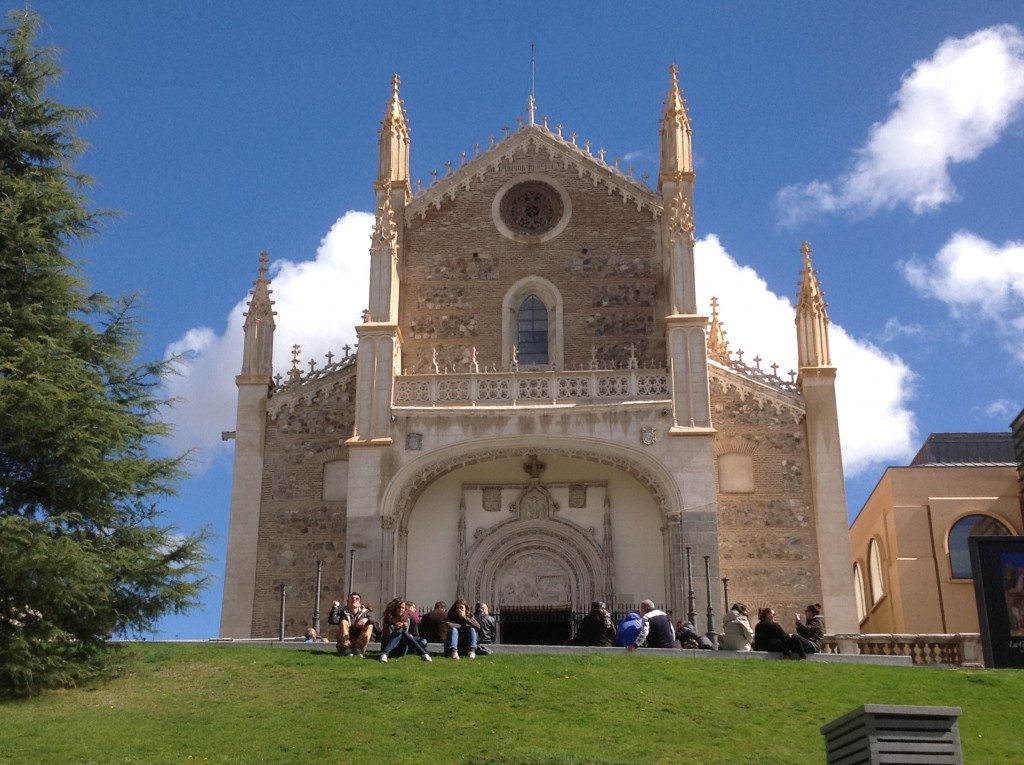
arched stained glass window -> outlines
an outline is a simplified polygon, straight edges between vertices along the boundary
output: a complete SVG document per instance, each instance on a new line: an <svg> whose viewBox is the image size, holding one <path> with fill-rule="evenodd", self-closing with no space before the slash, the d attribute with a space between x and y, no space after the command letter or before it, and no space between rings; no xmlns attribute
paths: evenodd
<svg viewBox="0 0 1024 765"><path fill-rule="evenodd" d="M523 300L519 307L517 319L517 337L518 357L520 365L549 365L548 324L548 308L536 294L531 294Z"/></svg>
<svg viewBox="0 0 1024 765"><path fill-rule="evenodd" d="M954 524L949 533L948 540L948 545L952 578L972 578L972 574L968 538L972 536L995 536L1010 535L1009 530L998 521L990 517L981 515L970 515L962 518Z"/></svg>

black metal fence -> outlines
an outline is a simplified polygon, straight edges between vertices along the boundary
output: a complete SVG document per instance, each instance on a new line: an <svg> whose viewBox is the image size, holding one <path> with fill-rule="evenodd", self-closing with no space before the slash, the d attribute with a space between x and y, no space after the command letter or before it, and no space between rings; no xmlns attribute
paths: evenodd
<svg viewBox="0 0 1024 765"><path fill-rule="evenodd" d="M590 612L568 604L546 605L524 605L500 604L493 614L498 624L497 642L512 645L565 645L575 636L579 623ZM631 613L640 613L640 603L612 603L609 609L613 624L617 625ZM655 606L664 609L663 605Z"/></svg>

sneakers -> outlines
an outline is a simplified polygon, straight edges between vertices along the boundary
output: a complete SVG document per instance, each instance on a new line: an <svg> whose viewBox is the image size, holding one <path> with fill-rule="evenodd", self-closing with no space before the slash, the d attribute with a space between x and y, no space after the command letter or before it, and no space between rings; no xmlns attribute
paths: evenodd
<svg viewBox="0 0 1024 765"><path fill-rule="evenodd" d="M432 660L431 656L427 653L426 653L422 655L422 660L425 662L430 663L433 661Z"/></svg>
<svg viewBox="0 0 1024 765"><path fill-rule="evenodd" d="M388 658L387 654L382 653L379 658L380 663L388 663Z"/></svg>
<svg viewBox="0 0 1024 765"><path fill-rule="evenodd" d="M455 660L459 660L461 658L460 657L457 650L452 650L450 654L450 658Z"/></svg>
<svg viewBox="0 0 1024 765"><path fill-rule="evenodd" d="M471 649L470 649L467 655L468 659L472 660L476 658L476 654L475 650Z"/></svg>

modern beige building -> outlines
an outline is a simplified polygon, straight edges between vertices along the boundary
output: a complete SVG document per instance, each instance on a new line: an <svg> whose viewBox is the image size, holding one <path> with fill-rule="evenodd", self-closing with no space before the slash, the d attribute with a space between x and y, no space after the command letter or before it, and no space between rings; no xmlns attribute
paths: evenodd
<svg viewBox="0 0 1024 765"><path fill-rule="evenodd" d="M1017 466L1011 433L932 433L909 467L888 467L850 529L861 633L938 634L979 632L979 621L967 539L972 535L1022 534L1024 527L1018 493Z"/></svg>
<svg viewBox="0 0 1024 765"><path fill-rule="evenodd" d="M317 561L323 561L324 602L354 588L377 605L398 594L425 604L457 597L486 601L501 612L587 607L593 599L630 604L649 597L683 615L692 589L703 627L708 602L722 616L722 578L729 578L730 597L793 611L821 600L833 631L855 631L857 624L827 314L806 242L802 250L802 285L794 315L799 368L786 378L730 352L716 305L707 317L694 302L694 180L690 122L674 68L659 124L660 173L650 186L590 149L590 143L536 120L532 103L519 127L464 155L464 162L415 193L410 172L410 133L396 75L382 122L367 304L355 354L332 356L308 374L298 348L290 349L291 371L275 377L274 314L264 255L246 318L237 415L234 478L221 630L223 637L271 636L277 632L281 585L288 585L286 631L296 635L311 617Z"/></svg>

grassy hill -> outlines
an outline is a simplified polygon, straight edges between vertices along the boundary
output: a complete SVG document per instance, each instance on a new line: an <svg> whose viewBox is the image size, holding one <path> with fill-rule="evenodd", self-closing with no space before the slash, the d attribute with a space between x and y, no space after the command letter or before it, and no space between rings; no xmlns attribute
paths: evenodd
<svg viewBox="0 0 1024 765"><path fill-rule="evenodd" d="M960 731L967 764L1024 763L1020 724L1024 693L1024 672L840 665L790 661L686 660L641 655L500 655L456 662L439 657L430 665L409 656L384 665L372 659L342 658L331 652L214 645L150 643L126 647L127 669L121 677L99 687L63 692L1 706L0 763L105 763L160 765L164 763L386 763L730 763L824 763L822 725L864 703L961 706Z"/></svg>

